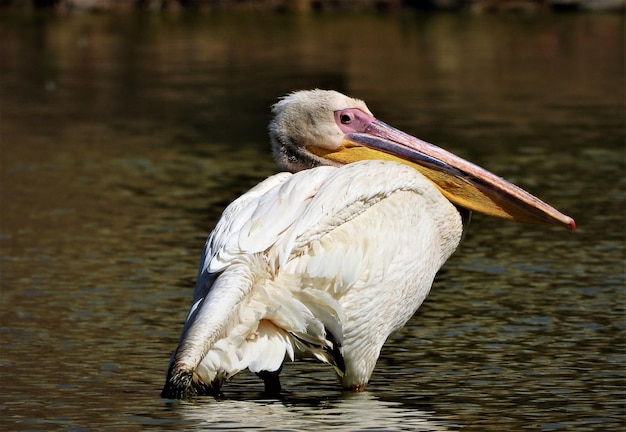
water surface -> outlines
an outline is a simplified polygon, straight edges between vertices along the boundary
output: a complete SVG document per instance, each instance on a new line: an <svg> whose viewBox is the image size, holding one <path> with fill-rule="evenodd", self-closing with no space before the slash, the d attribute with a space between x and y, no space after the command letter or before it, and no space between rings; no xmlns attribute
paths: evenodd
<svg viewBox="0 0 626 432"><path fill-rule="evenodd" d="M623 24L620 15L277 15L214 14L45 16L8 13L0 17L0 209L2 410L0 424L8 430L212 430L242 428L261 430L547 430L624 430L624 89ZM409 324L386 344L367 391L357 395L341 392L331 369L307 359L284 366L285 396L279 399L263 399L259 380L245 371L225 386L226 400L169 401L158 398L169 356L175 347L191 297L197 262L205 239L225 205L276 169L269 152L266 130L270 105L290 90L314 87L333 88L366 100L378 118L481 164L536 194L578 220L577 232L515 224L476 216L462 246L443 268L426 302Z"/></svg>

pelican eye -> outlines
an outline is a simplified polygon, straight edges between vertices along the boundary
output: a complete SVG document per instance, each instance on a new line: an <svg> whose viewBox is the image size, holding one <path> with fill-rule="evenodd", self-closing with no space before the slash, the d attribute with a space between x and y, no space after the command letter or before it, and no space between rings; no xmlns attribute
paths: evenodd
<svg viewBox="0 0 626 432"><path fill-rule="evenodd" d="M354 119L354 115L351 113L342 113L340 116L340 122L343 124L350 124Z"/></svg>

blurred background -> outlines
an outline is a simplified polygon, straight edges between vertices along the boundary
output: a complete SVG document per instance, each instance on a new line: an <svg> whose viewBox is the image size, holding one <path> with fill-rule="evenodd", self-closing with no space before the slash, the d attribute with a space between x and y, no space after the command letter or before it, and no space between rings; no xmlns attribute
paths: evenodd
<svg viewBox="0 0 626 432"><path fill-rule="evenodd" d="M625 154L624 3L601 0L239 1L3 0L0 6L0 428L7 430L313 430L533 430L604 431L625 429L624 406ZM440 273L426 302L404 329L387 342L365 394L342 393L331 368L307 359L285 364L282 399L262 398L262 383L246 370L225 385L226 400L165 401L158 396L191 300L198 260L205 240L226 204L275 171L266 131L272 104L282 95L301 88L331 88L365 100L377 118L483 166L534 193L578 221L578 231L524 225L475 216L463 244Z"/></svg>
<svg viewBox="0 0 626 432"><path fill-rule="evenodd" d="M298 12L347 11L374 11L378 12L406 10L439 10L456 11L471 10L475 12L494 11L533 11L539 9L551 9L557 11L624 11L624 0L2 0L2 5L11 6L28 9L52 9L63 12L80 10L93 11L177 11L191 9L209 11L253 11Z"/></svg>

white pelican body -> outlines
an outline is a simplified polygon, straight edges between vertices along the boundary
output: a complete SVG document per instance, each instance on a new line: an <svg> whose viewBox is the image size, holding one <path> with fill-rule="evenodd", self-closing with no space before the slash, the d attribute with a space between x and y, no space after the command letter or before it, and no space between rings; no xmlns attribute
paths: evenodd
<svg viewBox="0 0 626 432"><path fill-rule="evenodd" d="M171 361L162 396L182 398L192 394L218 394L224 380L246 368L261 375L268 391L279 391L278 374L286 356L293 360L299 351L307 351L336 368L345 389L362 390L372 373L386 338L410 319L429 291L436 273L460 243L469 211L457 208L451 201L475 210L516 220L573 226L573 221L525 192L440 149L428 154L426 176L419 172L412 154L409 164L385 155L358 157L367 160L346 164L344 151L354 151L355 142L370 144L371 137L361 133L362 126L373 118L363 103L334 92L315 91L294 93L275 106L276 117L270 127L275 153L280 165L297 173L284 172L268 178L228 206L207 242L201 260L193 302L178 347ZM458 193L459 183L454 184L449 194L446 187L453 181L470 183L471 193ZM353 119L360 120L357 130L345 130L349 113ZM405 140L405 136L394 136L393 143ZM389 145L386 137L374 145Z"/></svg>

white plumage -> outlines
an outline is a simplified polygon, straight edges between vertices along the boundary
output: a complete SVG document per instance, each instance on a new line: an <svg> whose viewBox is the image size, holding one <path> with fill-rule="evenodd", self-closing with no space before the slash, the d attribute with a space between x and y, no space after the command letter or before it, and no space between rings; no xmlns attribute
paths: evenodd
<svg viewBox="0 0 626 432"><path fill-rule="evenodd" d="M320 167L294 174L281 173L269 178L236 200L227 208L207 242L202 259L192 309L187 321L192 323L181 346L192 368L201 359L195 370L195 379L208 384L221 381L246 368L254 372L279 370L286 355L293 360L297 351L310 351L323 361L337 363L328 353L337 348L343 356L345 371L339 368L345 388L361 388L369 379L383 344L390 333L404 325L423 301L429 290L436 272L458 245L462 232L461 216L455 207L438 192L433 184L412 168L391 162L365 161L339 167Z"/></svg>

